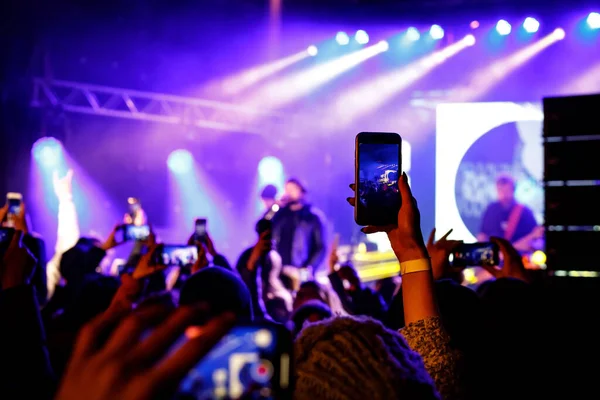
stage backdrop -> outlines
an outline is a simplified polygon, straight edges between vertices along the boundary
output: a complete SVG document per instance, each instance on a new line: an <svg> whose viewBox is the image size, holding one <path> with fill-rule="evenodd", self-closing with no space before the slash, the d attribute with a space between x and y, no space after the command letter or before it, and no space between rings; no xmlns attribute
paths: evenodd
<svg viewBox="0 0 600 400"><path fill-rule="evenodd" d="M454 229L453 237L467 241L476 241L475 237L479 232L482 216L488 204L496 200L495 178L501 173L510 173L517 181L516 197L518 201L524 203L533 210L539 223L543 223L543 189L541 185L543 174L542 120L543 114L539 104L503 102L491 103L467 103L445 104L438 106L436 122L436 185L435 222L438 236L443 235L450 227Z"/></svg>

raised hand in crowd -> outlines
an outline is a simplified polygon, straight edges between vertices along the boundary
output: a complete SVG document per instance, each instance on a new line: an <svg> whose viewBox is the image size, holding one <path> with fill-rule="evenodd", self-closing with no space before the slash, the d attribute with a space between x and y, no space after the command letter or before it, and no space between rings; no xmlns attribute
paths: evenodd
<svg viewBox="0 0 600 400"><path fill-rule="evenodd" d="M462 282L462 272L463 268L458 268L450 266L449 258L450 254L460 245L464 242L461 240L449 240L448 237L452 232L452 228L438 240L436 242L435 239L436 227L431 232L427 244L427 250L431 259L432 272L434 280L437 280L445 278L453 279L459 283Z"/></svg>
<svg viewBox="0 0 600 400"><path fill-rule="evenodd" d="M195 242L197 250L198 255L197 259L193 265L192 264L191 270L192 274L193 274L209 266L210 264L207 256L207 252L206 248L204 244L198 241Z"/></svg>
<svg viewBox="0 0 600 400"><path fill-rule="evenodd" d="M531 273L525 267L522 257L512 244L503 238L491 237L490 241L494 243L499 247L501 255L502 255L503 263L501 267L488 266L484 267L486 271L496 278L513 278L521 280L525 282L531 282Z"/></svg>
<svg viewBox="0 0 600 400"><path fill-rule="evenodd" d="M254 271L261 259L267 255L273 248L273 243L271 230L270 229L261 233L257 242L254 247L253 247L248 260L247 265L248 270Z"/></svg>
<svg viewBox="0 0 600 400"><path fill-rule="evenodd" d="M111 250L112 249L124 243L125 242L118 242L116 239L116 234L122 225L118 224L117 223L107 238L101 245L100 247L105 251Z"/></svg>
<svg viewBox="0 0 600 400"><path fill-rule="evenodd" d="M11 220L13 228L20 231L24 234L29 234L29 227L27 222L26 209L25 202L21 201L20 209L18 214L11 217ZM0 221L5 221L8 215L8 206L6 203L0 210Z"/></svg>
<svg viewBox="0 0 600 400"><path fill-rule="evenodd" d="M36 259L25 246L23 243L24 232L14 229L11 240L0 262L0 287L4 290L23 285L29 285L31 282L37 262Z"/></svg>
<svg viewBox="0 0 600 400"><path fill-rule="evenodd" d="M53 171L52 179L54 192L60 202L64 201L68 201L72 199L72 186L73 170L69 169L64 177L59 178L58 171Z"/></svg>
<svg viewBox="0 0 600 400"><path fill-rule="evenodd" d="M339 236L340 235L336 234L332 243L331 248L328 259L329 273L333 273L336 272L336 267L339 263L338 247L339 245Z"/></svg>
<svg viewBox="0 0 600 400"><path fill-rule="evenodd" d="M176 350L170 351L173 346L196 321L201 307L182 307L171 313L171 308L159 303L137 309L123 318L111 313L103 313L85 326L80 332L72 357L57 395L55 399L62 400L81 399L83 392L88 400L118 399L155 399L172 398L180 382L194 365L211 350L214 345L230 330L236 318L230 313L223 314L211 320L200 329L188 330L195 335L186 335L187 341ZM147 331L154 328L151 334L144 338Z"/></svg>

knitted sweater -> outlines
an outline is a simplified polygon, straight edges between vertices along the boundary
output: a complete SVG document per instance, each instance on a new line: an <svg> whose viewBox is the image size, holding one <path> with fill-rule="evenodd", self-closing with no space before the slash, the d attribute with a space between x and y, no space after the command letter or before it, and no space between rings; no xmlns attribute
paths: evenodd
<svg viewBox="0 0 600 400"><path fill-rule="evenodd" d="M440 317L433 317L426 319L417 321L406 326L399 331L406 340L411 349L420 354L424 362L426 369L434 381L437 389L443 399L447 400L464 399L460 375L461 367L461 353L450 346L450 338L443 328Z"/></svg>

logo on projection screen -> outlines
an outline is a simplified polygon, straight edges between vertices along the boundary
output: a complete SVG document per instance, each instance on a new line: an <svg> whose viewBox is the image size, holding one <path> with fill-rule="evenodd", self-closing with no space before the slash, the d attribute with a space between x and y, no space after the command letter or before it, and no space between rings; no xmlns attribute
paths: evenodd
<svg viewBox="0 0 600 400"><path fill-rule="evenodd" d="M470 233L475 236L479 233L483 215L488 205L496 200L495 178L502 173L508 173L517 181L516 194L518 201L526 205L533 210L539 220L543 213L543 189L539 180L537 168L532 166L531 160L539 158L540 147L530 146L522 139L540 136L542 127L541 121L521 121L505 123L491 129L475 140L465 153L460 162L456 174L454 192L458 213Z"/></svg>

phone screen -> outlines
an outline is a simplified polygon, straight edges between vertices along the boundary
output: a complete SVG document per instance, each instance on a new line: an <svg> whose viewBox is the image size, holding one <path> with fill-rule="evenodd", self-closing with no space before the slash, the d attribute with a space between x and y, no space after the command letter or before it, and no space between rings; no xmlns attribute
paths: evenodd
<svg viewBox="0 0 600 400"><path fill-rule="evenodd" d="M10 228L0 228L0 244L6 244L10 242L14 233L14 229Z"/></svg>
<svg viewBox="0 0 600 400"><path fill-rule="evenodd" d="M246 325L234 327L188 374L181 383L176 399L272 399L291 398L291 337L285 328L266 324Z"/></svg>
<svg viewBox="0 0 600 400"><path fill-rule="evenodd" d="M138 226L129 224L123 226L123 240L126 241L134 240L138 241L139 240L143 240L147 239L150 234L150 228L148 225L144 225Z"/></svg>
<svg viewBox="0 0 600 400"><path fill-rule="evenodd" d="M19 199L11 198L7 200L8 204L8 214L14 215L18 215L20 214L21 206L21 200Z"/></svg>
<svg viewBox="0 0 600 400"><path fill-rule="evenodd" d="M157 264L168 266L177 266L182 267L194 264L198 258L198 252L196 246L178 245L163 245L159 248L160 252L156 261Z"/></svg>
<svg viewBox="0 0 600 400"><path fill-rule="evenodd" d="M460 245L450 256L450 261L453 266L461 267L478 266L494 266L499 264L499 249L494 243L488 242L483 243L473 243Z"/></svg>
<svg viewBox="0 0 600 400"><path fill-rule="evenodd" d="M398 188L400 143L362 143L358 142L358 185L357 189L358 213L366 224L376 225L389 223L390 216L395 220L400 207L401 200Z"/></svg>
<svg viewBox="0 0 600 400"><path fill-rule="evenodd" d="M202 219L198 218L200 219L196 219L195 228L195 233L196 237L200 239L206 236L206 227L207 223L206 219Z"/></svg>

